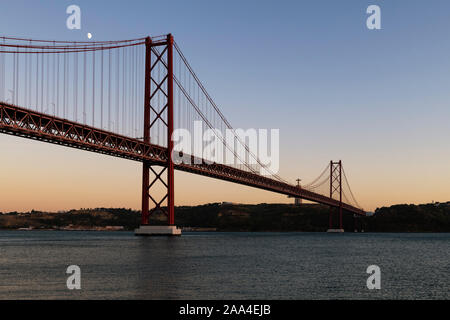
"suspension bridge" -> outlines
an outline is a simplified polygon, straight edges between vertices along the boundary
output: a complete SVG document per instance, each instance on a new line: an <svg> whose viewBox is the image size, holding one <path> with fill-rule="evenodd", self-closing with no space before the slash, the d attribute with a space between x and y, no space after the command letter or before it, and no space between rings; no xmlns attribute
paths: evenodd
<svg viewBox="0 0 450 320"><path fill-rule="evenodd" d="M341 161L331 161L316 179L302 186L292 184L271 171L249 147L245 140L239 136L206 90L171 34L162 36L116 41L86 42L54 41L5 37L0 37L0 132L26 138L142 162L142 201L141 227L136 233L161 233L180 234L175 226L174 203L174 169L282 194L298 199L303 199L330 206L329 228L341 230L343 211L358 216L365 216L365 212L357 202L351 189ZM183 154L174 149L174 142L171 137L175 129L182 128L192 132L195 122L200 123L203 130L212 129L218 141L236 157L234 164L207 161L201 154ZM149 216L156 212L163 212L167 217L167 228L149 226ZM155 199L154 189L157 184L165 190L162 198ZM233 132L232 146L223 136L226 130ZM183 161L174 161L172 154L177 152L182 155ZM236 152L238 146L245 152Z"/></svg>

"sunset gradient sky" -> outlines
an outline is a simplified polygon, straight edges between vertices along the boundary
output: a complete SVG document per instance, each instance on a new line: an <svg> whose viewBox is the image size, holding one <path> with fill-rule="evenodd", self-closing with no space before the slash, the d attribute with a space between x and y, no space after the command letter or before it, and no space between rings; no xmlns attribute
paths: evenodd
<svg viewBox="0 0 450 320"><path fill-rule="evenodd" d="M94 40L124 39L172 33L209 92L234 127L247 128L279 128L281 143L280 175L294 182L299 177L306 182L315 178L331 159L342 160L356 197L366 210L398 203L418 203L450 200L450 36L450 1L370 1L360 0L338 1L252 1L248 0L206 1L31 1L17 0L0 2L0 35L62 40L87 40L86 33L91 32ZM141 164L130 161L0 134L0 211L47 210L94 207L140 208ZM183 173L175 173L175 205L187 205L226 201L247 203L272 202L292 202L286 196ZM379 4L382 14L382 30L372 31L366 28L366 8L372 4ZM66 29L66 6L78 4L82 11L82 30Z"/></svg>

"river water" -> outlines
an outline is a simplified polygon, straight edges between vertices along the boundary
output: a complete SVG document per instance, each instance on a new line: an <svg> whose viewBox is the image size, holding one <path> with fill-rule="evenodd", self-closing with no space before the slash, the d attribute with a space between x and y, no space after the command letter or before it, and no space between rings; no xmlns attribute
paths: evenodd
<svg viewBox="0 0 450 320"><path fill-rule="evenodd" d="M182 237L175 238L157 237L137 237L131 232L0 231L0 299L450 299L450 234L417 234L347 233L343 234L307 233L184 233ZM69 290L66 285L67 276L66 270L69 265L79 265L81 272L81 290ZM368 290L366 283L369 276L366 272L368 265L378 265L381 271L381 290Z"/></svg>

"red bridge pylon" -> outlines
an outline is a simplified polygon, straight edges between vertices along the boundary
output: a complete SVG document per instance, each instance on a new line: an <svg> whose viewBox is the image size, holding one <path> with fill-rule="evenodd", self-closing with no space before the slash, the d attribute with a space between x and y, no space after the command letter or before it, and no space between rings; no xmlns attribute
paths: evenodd
<svg viewBox="0 0 450 320"><path fill-rule="evenodd" d="M337 162L330 161L330 198L332 199L336 195L339 201L339 207L337 208L338 212L338 227L333 224L334 221L333 216L335 214L336 209L330 206L329 221L329 227L328 232L343 232L342 215L342 162L341 160Z"/></svg>
<svg viewBox="0 0 450 320"><path fill-rule="evenodd" d="M171 156L173 151L173 145L172 136L174 124L173 117L174 100L173 77L173 37L170 33L164 40L155 42L149 37L146 38L145 79L144 116L144 142L151 143L151 138L150 134L151 130L159 121L167 130L167 140L168 156L166 165L159 169L154 166L149 162L143 162L142 189L142 201L141 228L136 230L136 234L159 234L178 235L182 233L174 225L174 164ZM169 228L156 227L152 228L148 228L150 215L157 212L162 212L166 215ZM150 191L159 181L167 191L161 199L154 199ZM149 206L149 199L153 202L154 206L151 210ZM155 176L150 183L150 171ZM167 204L165 208L161 205L165 202Z"/></svg>

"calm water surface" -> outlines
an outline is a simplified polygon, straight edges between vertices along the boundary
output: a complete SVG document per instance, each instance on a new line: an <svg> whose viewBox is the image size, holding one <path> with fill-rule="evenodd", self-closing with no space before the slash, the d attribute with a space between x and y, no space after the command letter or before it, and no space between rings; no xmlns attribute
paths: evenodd
<svg viewBox="0 0 450 320"><path fill-rule="evenodd" d="M136 237L130 232L0 231L0 299L220 299L450 299L450 234L377 234L275 233L185 233L180 238L148 238ZM81 267L81 290L68 290L66 286L66 267L74 264ZM366 286L366 268L374 264L381 268L381 290L368 290Z"/></svg>

